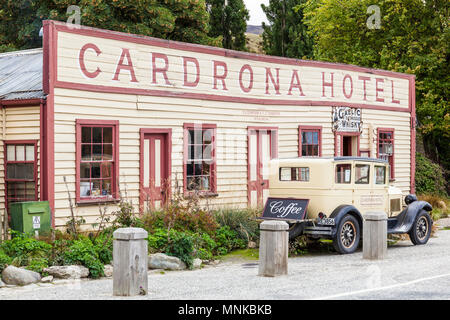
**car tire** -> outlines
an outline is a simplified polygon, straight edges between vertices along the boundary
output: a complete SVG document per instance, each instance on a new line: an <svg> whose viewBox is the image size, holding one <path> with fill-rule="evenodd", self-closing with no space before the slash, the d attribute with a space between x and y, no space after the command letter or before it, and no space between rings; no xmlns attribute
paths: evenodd
<svg viewBox="0 0 450 320"><path fill-rule="evenodd" d="M296 223L292 224L289 224L289 230L288 228L289 236L289 240L292 240L299 236L303 233L304 228L304 224L302 223Z"/></svg>
<svg viewBox="0 0 450 320"><path fill-rule="evenodd" d="M417 216L412 226L410 231L408 233L411 240L414 245L422 245L427 243L431 234L432 221L430 216L425 210L421 210Z"/></svg>
<svg viewBox="0 0 450 320"><path fill-rule="evenodd" d="M360 226L358 220L354 216L347 214L340 221L336 231L336 234L333 239L333 245L336 251L341 254L349 254L355 252L359 245L361 233Z"/></svg>

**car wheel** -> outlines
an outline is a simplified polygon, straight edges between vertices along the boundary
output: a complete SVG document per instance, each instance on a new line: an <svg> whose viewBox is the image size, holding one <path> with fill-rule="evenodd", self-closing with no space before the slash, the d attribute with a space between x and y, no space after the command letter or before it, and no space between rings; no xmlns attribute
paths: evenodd
<svg viewBox="0 0 450 320"><path fill-rule="evenodd" d="M355 252L358 247L361 233L359 224L357 220L354 216L350 215L345 215L339 224L336 233L335 237L333 239L333 245L336 251L341 254L347 254Z"/></svg>
<svg viewBox="0 0 450 320"><path fill-rule="evenodd" d="M426 244L430 236L431 232L431 227L432 223L431 218L425 210L421 210L419 214L418 214L412 227L408 234L409 234L411 240L414 245L419 245Z"/></svg>
<svg viewBox="0 0 450 320"><path fill-rule="evenodd" d="M289 240L292 240L299 236L303 233L304 228L304 224L302 223L296 223L292 224L289 224L289 230L288 228L289 236Z"/></svg>

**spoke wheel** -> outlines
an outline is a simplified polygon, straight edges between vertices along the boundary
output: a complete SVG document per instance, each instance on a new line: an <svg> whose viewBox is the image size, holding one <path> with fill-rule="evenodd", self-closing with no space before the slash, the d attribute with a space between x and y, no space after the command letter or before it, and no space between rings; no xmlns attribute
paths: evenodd
<svg viewBox="0 0 450 320"><path fill-rule="evenodd" d="M337 252L343 254L347 254L355 252L358 247L360 240L361 233L360 230L361 228L357 220L353 215L347 214L341 220L337 228L336 233L333 239L333 246Z"/></svg>
<svg viewBox="0 0 450 320"><path fill-rule="evenodd" d="M431 234L431 229L432 221L430 216L425 210L421 210L417 216L415 221L410 230L408 234L411 240L414 245L421 245L427 243Z"/></svg>
<svg viewBox="0 0 450 320"><path fill-rule="evenodd" d="M342 227L340 235L342 244L347 248L351 248L355 241L356 237L356 228L354 224L350 221L347 221Z"/></svg>

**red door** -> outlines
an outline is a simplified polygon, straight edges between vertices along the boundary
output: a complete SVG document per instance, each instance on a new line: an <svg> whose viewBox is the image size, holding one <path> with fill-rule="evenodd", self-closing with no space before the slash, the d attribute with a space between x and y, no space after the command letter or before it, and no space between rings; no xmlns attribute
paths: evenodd
<svg viewBox="0 0 450 320"><path fill-rule="evenodd" d="M258 128L252 127L248 129L248 202L250 207L260 207L264 205L269 194L269 160L277 156L276 144L277 138L277 128Z"/></svg>
<svg viewBox="0 0 450 320"><path fill-rule="evenodd" d="M170 149L170 133L166 132L160 132L150 129L141 129L141 153L140 176L140 202L141 210L156 209L164 205L168 201L170 192L170 158L169 147Z"/></svg>

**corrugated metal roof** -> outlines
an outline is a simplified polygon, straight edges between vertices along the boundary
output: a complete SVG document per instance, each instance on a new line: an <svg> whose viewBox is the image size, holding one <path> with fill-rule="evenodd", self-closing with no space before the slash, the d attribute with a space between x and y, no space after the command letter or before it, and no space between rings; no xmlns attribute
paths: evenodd
<svg viewBox="0 0 450 320"><path fill-rule="evenodd" d="M37 49L25 50L0 54L0 100L16 100L40 98L44 98L45 97L42 86L43 72L43 57L42 48Z"/></svg>

